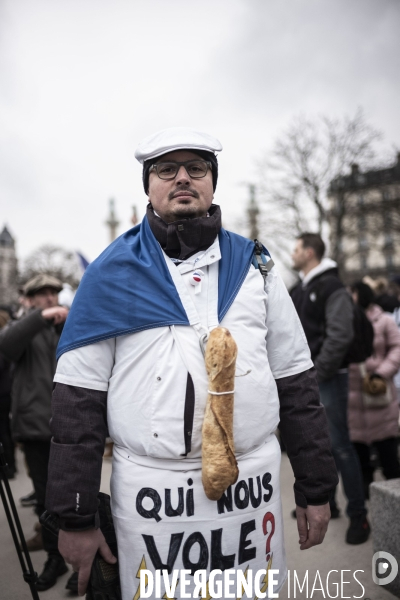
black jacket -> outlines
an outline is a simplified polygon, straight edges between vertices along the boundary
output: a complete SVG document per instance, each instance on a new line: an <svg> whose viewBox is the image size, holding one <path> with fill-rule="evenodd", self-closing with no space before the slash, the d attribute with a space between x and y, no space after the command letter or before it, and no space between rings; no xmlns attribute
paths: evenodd
<svg viewBox="0 0 400 600"><path fill-rule="evenodd" d="M11 393L12 381L12 364L4 356L0 354L0 400L9 398Z"/></svg>
<svg viewBox="0 0 400 600"><path fill-rule="evenodd" d="M311 352L311 356L316 368L319 381L324 381L334 376L339 369L347 366L346 355L353 338L353 305L352 300L338 276L337 268L331 268L324 269L322 263L314 276L305 285L301 281L292 289L290 293L304 330Z"/></svg>
<svg viewBox="0 0 400 600"><path fill-rule="evenodd" d="M51 416L51 399L54 373L56 369L56 350L61 330L59 326L55 328L50 321L43 318L40 310L33 310L19 320L2 329L0 333L0 353L9 360L15 362L15 368L12 389L12 432L15 440L28 440L49 441L51 437L49 421Z"/></svg>

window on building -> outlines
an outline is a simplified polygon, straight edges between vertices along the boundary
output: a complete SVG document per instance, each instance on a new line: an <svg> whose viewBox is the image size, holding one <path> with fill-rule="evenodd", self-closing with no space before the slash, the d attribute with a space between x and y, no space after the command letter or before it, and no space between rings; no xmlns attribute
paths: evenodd
<svg viewBox="0 0 400 600"><path fill-rule="evenodd" d="M356 178L357 184L360 185L364 185L366 183L366 179L365 175L361 174L358 174Z"/></svg>
<svg viewBox="0 0 400 600"><path fill-rule="evenodd" d="M386 233L384 237L384 241L385 247L391 247L393 244L393 237L391 233Z"/></svg>
<svg viewBox="0 0 400 600"><path fill-rule="evenodd" d="M362 229L360 227L360 236L358 242L360 257L360 269L364 271L367 270L368 254L369 247L368 245L368 241L365 235L365 234L362 233Z"/></svg>
<svg viewBox="0 0 400 600"><path fill-rule="evenodd" d="M384 211L383 214L383 222L385 234L390 236L391 235L392 225L392 214L388 211Z"/></svg>
<svg viewBox="0 0 400 600"><path fill-rule="evenodd" d="M367 255L368 254L364 253L360 255L360 268L362 271L366 271L368 269L367 262Z"/></svg>

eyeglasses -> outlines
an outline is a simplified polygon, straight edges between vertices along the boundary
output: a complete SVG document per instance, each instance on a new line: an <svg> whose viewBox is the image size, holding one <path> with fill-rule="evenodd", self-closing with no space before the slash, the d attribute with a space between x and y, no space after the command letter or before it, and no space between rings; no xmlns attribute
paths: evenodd
<svg viewBox="0 0 400 600"><path fill-rule="evenodd" d="M162 162L154 164L150 167L149 171L155 170L159 178L165 180L173 180L177 175L182 164L190 177L196 179L205 177L209 169L213 168L211 162L202 160L189 160L191 161L177 162Z"/></svg>

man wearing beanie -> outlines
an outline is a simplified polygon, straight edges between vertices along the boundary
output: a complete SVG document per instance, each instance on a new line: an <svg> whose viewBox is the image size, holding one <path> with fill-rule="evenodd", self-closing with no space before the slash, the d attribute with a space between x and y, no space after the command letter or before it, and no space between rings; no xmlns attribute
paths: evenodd
<svg viewBox="0 0 400 600"><path fill-rule="evenodd" d="M55 277L41 273L28 280L24 287L24 295L29 300L30 308L26 314L0 331L0 353L7 359L15 364L12 389L12 432L14 440L22 444L37 500L35 511L39 517L44 511L51 434L49 422L51 415L51 398L54 374L56 369L56 350L62 328L68 314L68 310L58 305L58 294L62 288L62 283ZM68 569L63 558L58 551L57 538L43 529L43 546L48 558L36 583L38 591L47 590L55 585L58 577L64 574Z"/></svg>
<svg viewBox="0 0 400 600"><path fill-rule="evenodd" d="M149 202L143 222L118 238L89 267L80 286L58 349L58 364L53 395L52 442L46 508L60 520L59 548L63 556L79 573L79 593L83 595L97 550L109 564L116 562L98 526L97 512L102 452L107 431L115 443L111 487L113 517L118 541L118 559L123 600L142 597L195 597L213 594L214 578L223 571L254 573L276 569L274 591L278 592L286 578L286 569L279 481L280 449L274 433L278 423L296 476L295 489L301 550L323 542L330 516L328 499L338 480L331 452L324 410L320 404L315 373L304 334L285 287L267 251L251 241L221 228L221 210L213 201L218 175L217 153L223 149L219 141L211 136L188 128L174 128L151 135L139 145L135 156L143 165L143 183ZM239 473L237 480L222 491L219 500L210 500L202 485L202 431L206 406L211 393L224 405L224 394L234 394L233 442ZM211 392L203 354L210 332L218 327L228 329L238 348L234 390ZM266 577L258 581L261 594L267 590ZM168 588L174 576L180 580L175 591ZM140 588L140 570L149 574ZM271 540L269 554L265 555L267 534ZM216 483L225 474L217 472Z"/></svg>

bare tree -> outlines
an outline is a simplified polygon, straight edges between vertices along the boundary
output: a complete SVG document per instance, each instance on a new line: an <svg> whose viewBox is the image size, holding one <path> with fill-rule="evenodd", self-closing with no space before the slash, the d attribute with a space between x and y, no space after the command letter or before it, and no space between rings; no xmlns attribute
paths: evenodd
<svg viewBox="0 0 400 600"><path fill-rule="evenodd" d="M38 273L45 273L56 277L64 283L68 283L75 288L78 286L81 276L79 264L76 254L63 248L51 245L43 245L27 257L23 264L21 275L21 280L25 282Z"/></svg>
<svg viewBox="0 0 400 600"><path fill-rule="evenodd" d="M263 207L263 215L260 219L267 236L274 240L281 259L288 265L288 251L282 247L282 240L293 240L300 232L308 230L326 233L331 209L328 199L329 184L347 171L352 164L357 163L362 169L370 166L376 158L375 143L382 135L367 123L363 111L359 108L354 116L335 119L323 115L312 119L301 116L296 117L276 141L272 149L259 164L260 178L258 188ZM351 207L343 193L336 207L336 239L340 240L344 219L350 216Z"/></svg>

